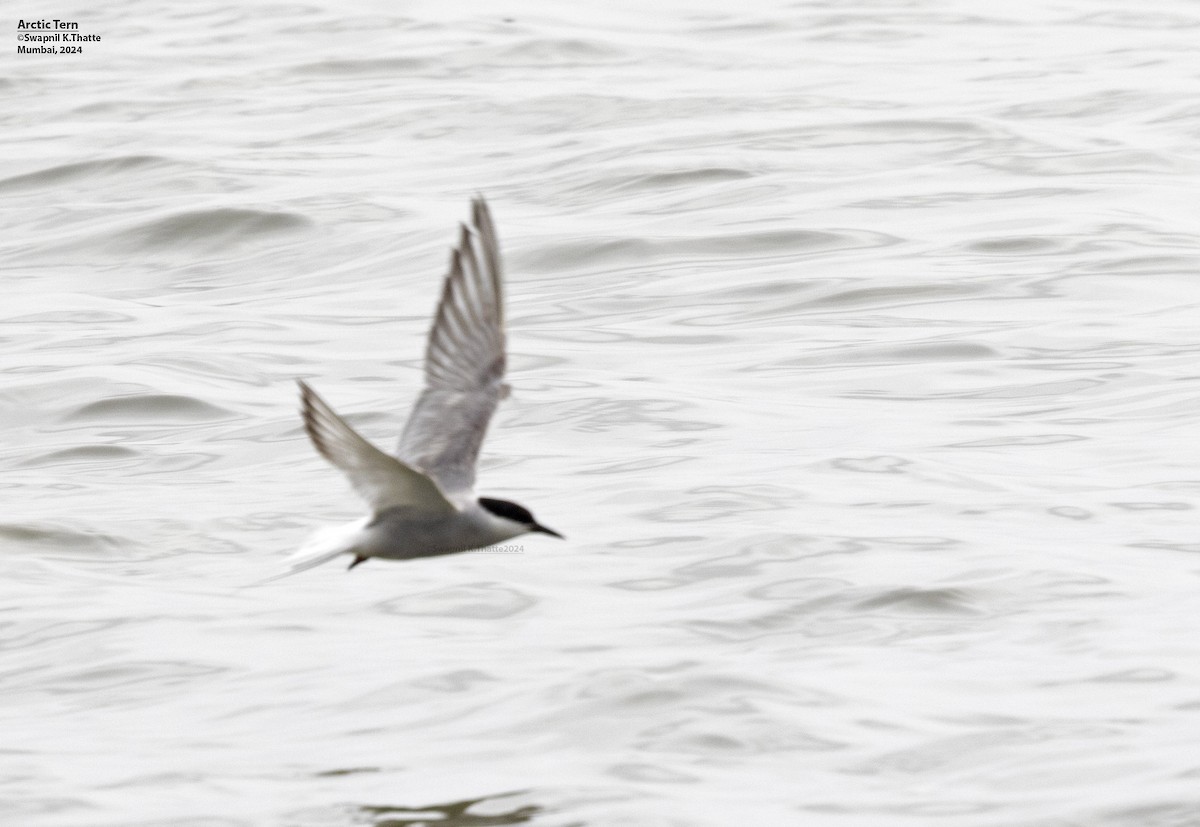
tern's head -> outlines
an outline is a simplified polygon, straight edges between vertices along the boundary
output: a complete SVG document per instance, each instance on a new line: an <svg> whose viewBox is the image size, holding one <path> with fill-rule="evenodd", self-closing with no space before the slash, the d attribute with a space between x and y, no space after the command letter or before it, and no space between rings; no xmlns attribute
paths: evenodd
<svg viewBox="0 0 1200 827"><path fill-rule="evenodd" d="M538 523L529 510L518 504L500 499L481 497L478 503L488 512L504 520L515 523L523 527L526 532L544 533L562 539L562 535Z"/></svg>

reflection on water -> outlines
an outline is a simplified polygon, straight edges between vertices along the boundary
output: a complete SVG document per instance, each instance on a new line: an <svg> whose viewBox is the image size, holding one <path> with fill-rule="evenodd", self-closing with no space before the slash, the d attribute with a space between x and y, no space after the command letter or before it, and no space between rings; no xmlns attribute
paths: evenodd
<svg viewBox="0 0 1200 827"><path fill-rule="evenodd" d="M494 796L465 800L446 804L415 808L395 806L361 806L360 811L371 819L374 827L496 827L531 823L542 808L532 804L518 805L502 800L518 793L513 793L505 796Z"/></svg>

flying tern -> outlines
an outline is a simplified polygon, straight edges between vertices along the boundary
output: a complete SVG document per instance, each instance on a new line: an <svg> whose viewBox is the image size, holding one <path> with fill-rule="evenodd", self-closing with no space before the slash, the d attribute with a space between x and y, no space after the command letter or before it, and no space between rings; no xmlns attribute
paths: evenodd
<svg viewBox="0 0 1200 827"><path fill-rule="evenodd" d="M507 500L475 496L476 463L492 414L510 389L504 381L506 358L501 260L496 234L487 203L480 197L473 200L471 226L461 225L458 244L453 250L425 352L424 387L410 415L394 455L382 451L354 430L306 382L299 380L304 427L318 453L346 475L354 490L369 504L369 515L352 523L319 532L293 556L285 576L317 566L342 555L352 555L349 570L372 558L400 560L449 554L483 548L530 532L563 536L539 523L527 508Z"/></svg>

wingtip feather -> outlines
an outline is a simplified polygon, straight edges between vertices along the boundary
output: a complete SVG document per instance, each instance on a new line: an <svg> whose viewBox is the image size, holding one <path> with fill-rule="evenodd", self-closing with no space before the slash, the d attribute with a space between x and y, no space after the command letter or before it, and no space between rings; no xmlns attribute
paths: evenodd
<svg viewBox="0 0 1200 827"><path fill-rule="evenodd" d="M306 432L314 447L321 456L332 462L332 458L322 431L321 414L322 400L304 381L297 379L301 392L301 417Z"/></svg>

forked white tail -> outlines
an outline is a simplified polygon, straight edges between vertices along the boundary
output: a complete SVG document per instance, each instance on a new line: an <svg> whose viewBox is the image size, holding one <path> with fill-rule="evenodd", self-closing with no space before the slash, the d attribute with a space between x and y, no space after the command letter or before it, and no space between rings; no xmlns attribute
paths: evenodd
<svg viewBox="0 0 1200 827"><path fill-rule="evenodd" d="M286 561L287 570L260 581L252 585L261 585L299 573L323 564L341 555L355 552L362 537L363 529L370 523L371 517L367 516L351 523L324 528L315 533L307 542Z"/></svg>

